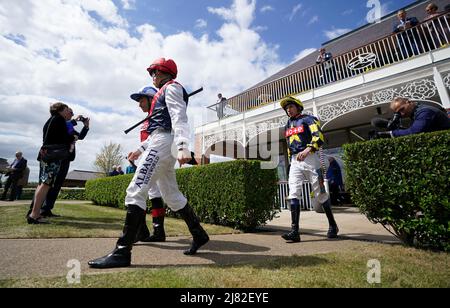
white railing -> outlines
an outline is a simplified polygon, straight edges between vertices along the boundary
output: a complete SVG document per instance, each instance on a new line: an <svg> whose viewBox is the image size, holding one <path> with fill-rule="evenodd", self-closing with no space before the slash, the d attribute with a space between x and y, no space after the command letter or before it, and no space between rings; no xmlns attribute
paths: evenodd
<svg viewBox="0 0 450 308"><path fill-rule="evenodd" d="M390 35L372 43L335 57L331 60L321 64L315 65L242 93L227 100L225 112L221 113L224 117L254 109L279 100L289 95L296 95L313 90L334 82L351 78L373 70L388 66L437 49L447 47L450 43L450 30L448 14L444 14L400 33ZM216 104L207 108L216 111L221 107Z"/></svg>
<svg viewBox="0 0 450 308"><path fill-rule="evenodd" d="M278 199L279 204L276 205L282 209L280 210L285 210L289 209L289 202L288 198L289 192L289 187L288 182L284 181L280 181L278 185L278 189L277 193ZM311 197L311 193L312 189L310 183L304 183L302 190L302 194L303 198L300 201L301 209L303 210L314 211L314 203Z"/></svg>

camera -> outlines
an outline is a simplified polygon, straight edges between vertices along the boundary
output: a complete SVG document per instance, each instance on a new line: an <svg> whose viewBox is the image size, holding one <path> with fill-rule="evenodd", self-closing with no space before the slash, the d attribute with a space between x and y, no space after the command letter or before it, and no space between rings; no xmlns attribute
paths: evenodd
<svg viewBox="0 0 450 308"><path fill-rule="evenodd" d="M395 113L392 119L389 120L384 118L377 117L372 119L371 123L374 128L379 129L387 130L385 131L373 130L369 132L369 140L381 139L386 138L390 138L392 137L390 132L394 130L402 128L401 121L401 114L399 113Z"/></svg>
<svg viewBox="0 0 450 308"><path fill-rule="evenodd" d="M393 118L390 120L389 121L386 128L390 131L395 130L400 128L401 124L401 114L397 112L398 113L395 113Z"/></svg>
<svg viewBox="0 0 450 308"><path fill-rule="evenodd" d="M82 116L79 116L77 120L77 121L82 122L84 122L88 119Z"/></svg>

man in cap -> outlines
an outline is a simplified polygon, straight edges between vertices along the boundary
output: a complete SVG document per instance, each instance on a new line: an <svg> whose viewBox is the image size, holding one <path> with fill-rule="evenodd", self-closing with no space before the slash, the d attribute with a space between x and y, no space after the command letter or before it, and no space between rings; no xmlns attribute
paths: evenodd
<svg viewBox="0 0 450 308"><path fill-rule="evenodd" d="M299 199L302 198L302 190L303 184L307 181L311 184L315 195L321 204L328 218L329 226L327 238L337 238L339 230L334 218L331 208L330 198L323 184L324 181L319 159L318 152L324 141L324 137L321 131L319 120L313 116L307 115L302 115L304 108L303 103L294 97L287 97L281 101L281 106L286 112L289 118L288 122L285 129L285 136L287 141L289 158L291 162L289 177L289 189L290 191L292 228L291 232L282 236L286 241L293 242L300 242L299 224L300 214L300 204Z"/></svg>

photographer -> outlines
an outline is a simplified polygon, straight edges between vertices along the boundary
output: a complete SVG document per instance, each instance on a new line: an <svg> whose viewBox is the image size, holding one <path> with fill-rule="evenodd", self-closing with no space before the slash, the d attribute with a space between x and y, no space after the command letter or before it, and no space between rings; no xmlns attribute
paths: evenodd
<svg viewBox="0 0 450 308"><path fill-rule="evenodd" d="M52 188L50 188L45 201L41 209L41 217L59 217L59 215L54 214L52 211L58 196L69 170L70 163L75 160L76 155L75 150L75 140L70 147L70 155L68 159L61 161L61 165ZM65 118L66 122L67 132L72 136L77 136L76 140L84 140L89 130L90 119L82 116L78 116L74 119L72 119L74 115L73 111L69 107L67 115ZM82 122L84 126L80 132L76 131L74 127L78 125L78 122ZM31 204L32 209L33 204Z"/></svg>
<svg viewBox="0 0 450 308"><path fill-rule="evenodd" d="M46 199L49 191L55 184L56 177L58 176L63 160L58 158L57 160L45 161L43 158L46 152L45 153L41 147L38 157L38 161L40 161L39 184L35 192L30 210L26 217L28 224L36 224L47 223L41 220L41 207ZM43 146L56 145L63 145L65 151L62 152L69 154L68 150L71 144L77 140L77 136L69 134L66 123L72 116L68 106L63 103L59 102L51 105L50 110L51 117L48 119L43 128Z"/></svg>
<svg viewBox="0 0 450 308"><path fill-rule="evenodd" d="M388 123L387 128L392 130L388 132L378 133L379 136L400 137L415 134L445 130L450 129L450 120L445 112L433 106L425 105L413 102L406 98L397 98L391 103L390 108L395 112L394 120ZM407 129L398 129L398 123L401 118L411 118L412 122L411 126Z"/></svg>

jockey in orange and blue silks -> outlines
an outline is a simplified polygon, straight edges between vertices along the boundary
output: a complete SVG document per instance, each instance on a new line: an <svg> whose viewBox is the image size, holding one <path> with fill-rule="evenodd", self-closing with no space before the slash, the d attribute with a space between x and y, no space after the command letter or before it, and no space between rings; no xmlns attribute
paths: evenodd
<svg viewBox="0 0 450 308"><path fill-rule="evenodd" d="M300 242L299 226L300 212L300 201L303 197L303 186L306 182L310 183L315 196L324 209L329 222L328 238L336 238L338 233L338 228L331 210L329 194L327 193L323 184L324 181L319 158L318 151L324 143L324 136L321 130L320 123L316 117L308 115L302 115L304 107L302 102L294 97L287 97L281 101L281 106L287 113L289 120L285 128L285 135L288 147L288 152L291 164L289 175L289 197L291 204L292 232L282 236L285 240L293 242Z"/></svg>

